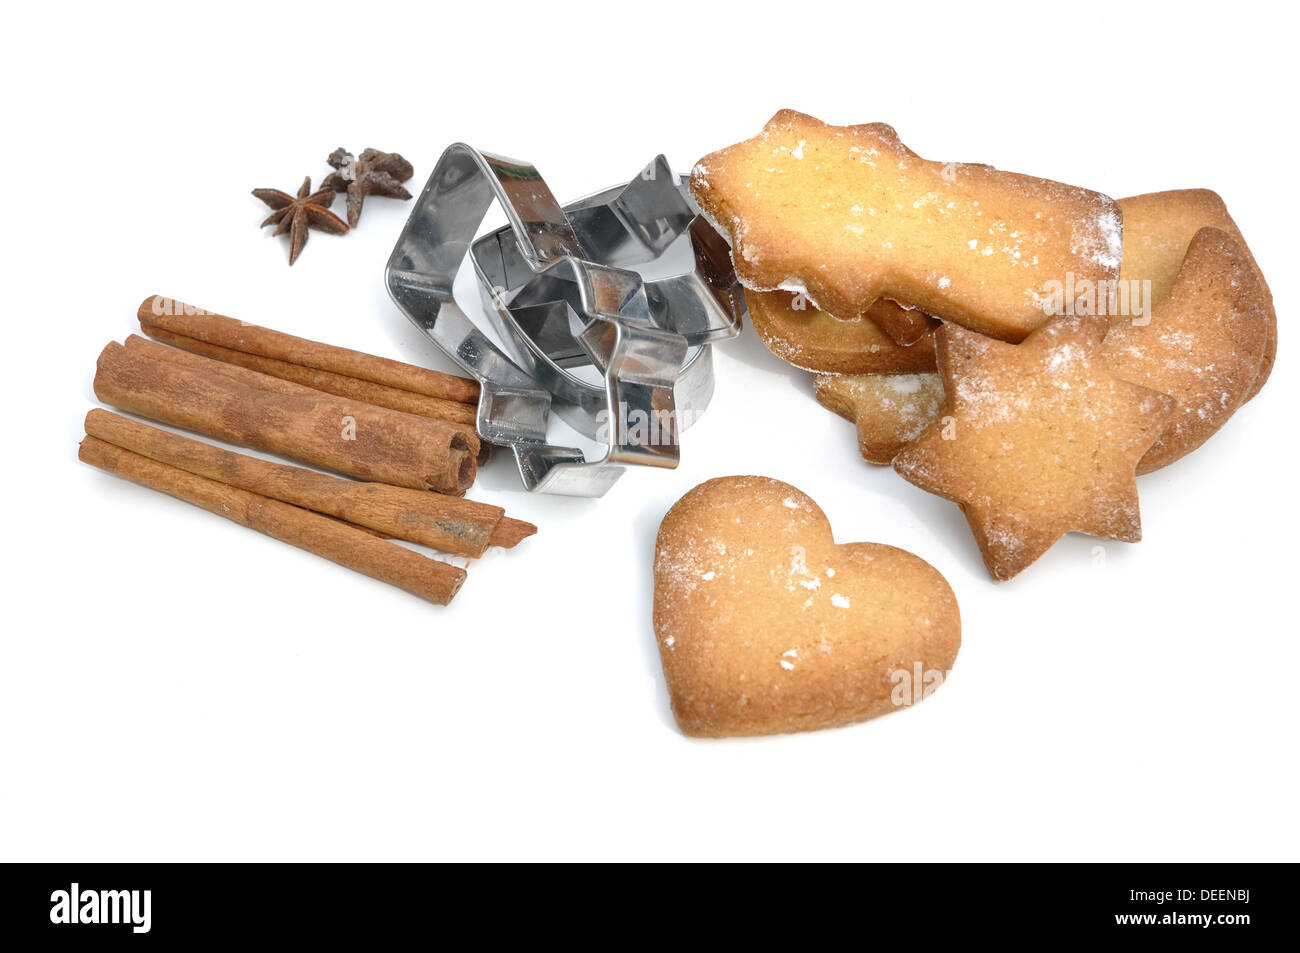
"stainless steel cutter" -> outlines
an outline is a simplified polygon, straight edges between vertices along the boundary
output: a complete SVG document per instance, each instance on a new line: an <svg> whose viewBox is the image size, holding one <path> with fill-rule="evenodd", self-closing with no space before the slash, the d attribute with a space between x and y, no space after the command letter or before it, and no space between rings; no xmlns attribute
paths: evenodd
<svg viewBox="0 0 1300 953"><path fill-rule="evenodd" d="M679 459L678 434L702 412L713 392L711 343L737 334L746 308L725 242L698 213L684 185L660 156L630 182L561 207L533 166L456 144L444 152L416 204L386 267L387 288L399 308L482 385L477 427L484 440L512 448L526 489L580 496L601 496L630 465L675 467ZM455 302L451 286L468 252L489 314L512 354L507 354L469 320ZM568 424L607 448L599 459L588 459L580 450L548 444L545 431L552 407ZM510 224L475 241L474 237L493 201L501 204Z"/></svg>

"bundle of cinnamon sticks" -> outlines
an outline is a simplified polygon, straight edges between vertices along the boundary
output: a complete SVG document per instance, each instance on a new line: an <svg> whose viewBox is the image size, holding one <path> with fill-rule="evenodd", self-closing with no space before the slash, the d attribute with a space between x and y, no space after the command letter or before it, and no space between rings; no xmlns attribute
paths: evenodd
<svg viewBox="0 0 1300 953"><path fill-rule="evenodd" d="M122 344L110 343L100 355L94 385L97 397L122 410L242 446L277 453L364 483L232 452L102 410L89 412L79 456L83 461L203 507L211 511L442 604L449 602L465 579L465 570L421 555L390 541L399 538L463 556L480 557L489 546L512 547L537 530L534 525L507 517L501 508L460 498L473 482L482 448L473 427L478 385L473 381L276 332L156 296L139 306L141 327L154 341L132 335Z"/></svg>

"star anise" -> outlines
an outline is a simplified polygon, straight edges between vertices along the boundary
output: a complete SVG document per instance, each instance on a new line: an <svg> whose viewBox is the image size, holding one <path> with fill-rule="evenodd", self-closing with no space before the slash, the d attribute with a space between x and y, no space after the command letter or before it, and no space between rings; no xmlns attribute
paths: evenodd
<svg viewBox="0 0 1300 953"><path fill-rule="evenodd" d="M325 178L323 186L346 193L347 216L349 225L356 228L366 195L372 195L408 200L412 195L400 184L413 176L413 166L399 154L382 152L367 147L358 158L341 147L329 155L327 162L337 170Z"/></svg>
<svg viewBox="0 0 1300 953"><path fill-rule="evenodd" d="M273 224L277 226L274 234L279 235L288 232L290 236L290 250L289 265L293 264L307 242L309 227L333 234L343 234L349 230L349 225L329 210L337 192L326 186L312 194L310 177L306 177L295 197L276 189L254 189L251 193L275 211L261 223L262 227Z"/></svg>

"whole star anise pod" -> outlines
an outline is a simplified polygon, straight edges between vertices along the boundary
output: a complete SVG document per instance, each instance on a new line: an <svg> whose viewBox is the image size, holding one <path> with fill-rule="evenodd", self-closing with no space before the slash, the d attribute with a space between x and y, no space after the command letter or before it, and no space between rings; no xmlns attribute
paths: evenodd
<svg viewBox="0 0 1300 953"><path fill-rule="evenodd" d="M289 265L293 264L307 242L309 227L333 234L343 234L349 230L349 225L328 209L336 195L335 190L325 187L312 194L310 177L306 177L295 197L276 189L254 189L251 193L275 211L261 223L261 227L276 224L275 236L288 232L290 236L290 250Z"/></svg>
<svg viewBox="0 0 1300 953"><path fill-rule="evenodd" d="M327 162L337 170L324 180L323 186L346 193L347 218L350 226L355 228L359 220L365 197L371 195L408 200L412 195L400 184L413 176L413 166L399 154L382 152L368 147L357 158L341 147L329 155Z"/></svg>

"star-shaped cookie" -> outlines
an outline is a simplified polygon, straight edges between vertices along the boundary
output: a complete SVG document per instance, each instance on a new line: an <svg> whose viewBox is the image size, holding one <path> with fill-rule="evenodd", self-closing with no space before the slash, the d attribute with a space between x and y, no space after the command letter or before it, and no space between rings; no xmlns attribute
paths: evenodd
<svg viewBox="0 0 1300 953"><path fill-rule="evenodd" d="M1111 376L1100 347L1108 323L1105 317L1059 316L1015 346L948 324L936 334L937 363L948 403L944 414L893 460L896 471L915 485L960 504L994 580L1008 580L1033 562L1066 532L1077 531L1120 541L1137 541L1141 535L1135 472L1137 463L1168 425L1177 402L1165 394Z"/></svg>

